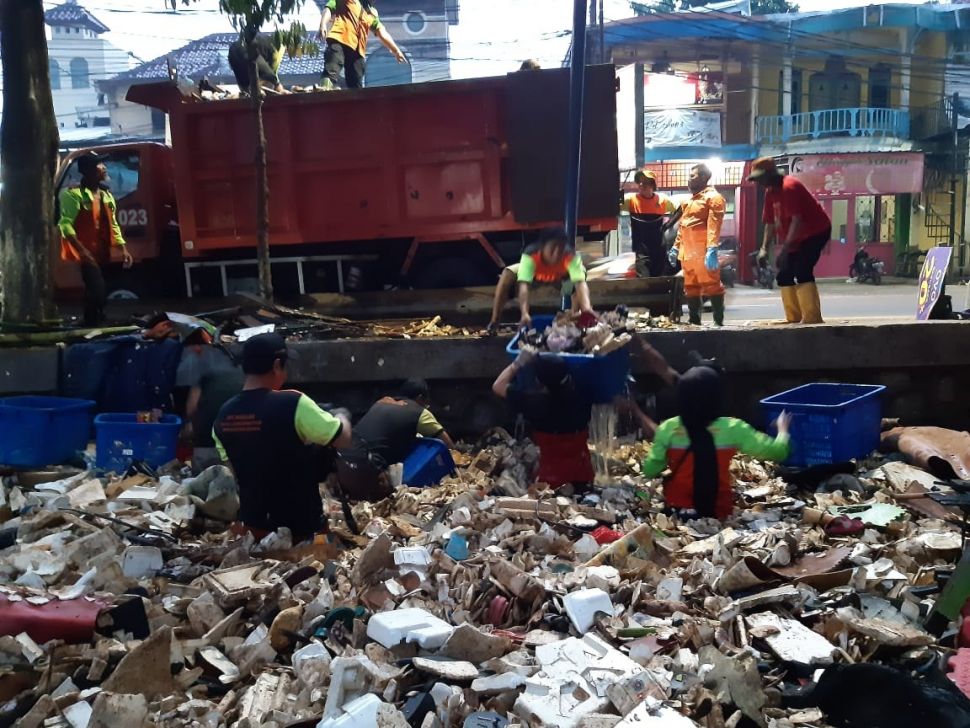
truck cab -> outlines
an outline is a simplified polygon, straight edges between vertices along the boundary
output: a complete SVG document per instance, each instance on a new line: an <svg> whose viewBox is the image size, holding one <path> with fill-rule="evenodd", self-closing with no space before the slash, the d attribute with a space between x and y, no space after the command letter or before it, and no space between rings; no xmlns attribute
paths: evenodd
<svg viewBox="0 0 970 728"><path fill-rule="evenodd" d="M171 148L161 143L141 142L98 146L74 150L61 159L55 178L57 199L63 190L80 183L77 159L90 151L107 157L104 162L108 172L107 183L117 202L117 219L135 264L130 271L122 271L120 251L112 247L112 262L105 269L109 293L127 291L138 296L164 294L172 274L179 275L179 234L173 181ZM55 269L55 285L59 296L73 298L82 286L78 265L60 261L59 254ZM168 283L158 277L162 273L170 277Z"/></svg>

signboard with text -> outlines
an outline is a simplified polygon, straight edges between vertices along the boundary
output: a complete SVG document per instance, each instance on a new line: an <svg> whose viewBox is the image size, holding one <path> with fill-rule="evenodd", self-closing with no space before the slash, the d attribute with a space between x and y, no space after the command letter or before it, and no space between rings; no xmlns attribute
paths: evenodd
<svg viewBox="0 0 970 728"><path fill-rule="evenodd" d="M721 147L721 113L683 109L668 109L660 111L644 112L644 139L646 148L670 146L694 146Z"/></svg>
<svg viewBox="0 0 970 728"><path fill-rule="evenodd" d="M790 162L790 173L795 177L816 197L825 197L855 195L884 195L910 193L919 193L923 187L924 157L923 153L868 153L792 156Z"/></svg>
<svg viewBox="0 0 970 728"><path fill-rule="evenodd" d="M917 308L916 319L922 321L929 320L932 311L942 294L944 283L952 253L952 248L940 246L928 250L919 278Z"/></svg>

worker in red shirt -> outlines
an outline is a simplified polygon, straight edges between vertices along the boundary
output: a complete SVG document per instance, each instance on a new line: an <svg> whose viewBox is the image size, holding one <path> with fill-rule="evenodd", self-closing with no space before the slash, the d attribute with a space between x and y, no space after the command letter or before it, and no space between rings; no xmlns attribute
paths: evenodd
<svg viewBox="0 0 970 728"><path fill-rule="evenodd" d="M677 208L668 196L658 193L656 175L652 170L641 170L633 177L638 187L638 192L625 198L621 209L629 213L631 220L632 246L635 257L635 266L638 277L644 278L663 275L667 264L667 259L663 239L664 233L670 225L671 216L676 212Z"/></svg>
<svg viewBox="0 0 970 728"><path fill-rule="evenodd" d="M108 173L103 161L106 157L90 152L77 158L77 169L81 176L80 184L63 189L59 197L60 218L58 225L61 236L61 260L79 263L85 289L83 324L90 327L103 323L107 290L101 267L111 261L111 247L120 247L124 268L130 268L133 261L116 218L117 204L107 185Z"/></svg>
<svg viewBox="0 0 970 728"><path fill-rule="evenodd" d="M818 292L813 271L825 246L831 238L831 220L822 207L801 182L789 175L781 175L772 157L763 157L754 161L749 178L765 188L763 221L765 225L764 240L759 255L759 260L767 260L773 240L781 246L776 258L778 270L776 279L780 289L787 323L823 323Z"/></svg>

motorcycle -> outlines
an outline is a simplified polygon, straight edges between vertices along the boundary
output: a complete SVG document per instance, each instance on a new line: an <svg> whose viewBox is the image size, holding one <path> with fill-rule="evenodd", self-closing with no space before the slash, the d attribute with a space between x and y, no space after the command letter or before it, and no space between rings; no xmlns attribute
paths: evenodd
<svg viewBox="0 0 970 728"><path fill-rule="evenodd" d="M734 288L738 279L738 274L737 265L738 259L737 244L733 238L728 238L720 242L718 252L718 261L720 269L720 275L722 284L729 288Z"/></svg>
<svg viewBox="0 0 970 728"><path fill-rule="evenodd" d="M775 281L775 274L768 260L759 258L759 252L756 251L749 254L750 265L754 280L759 287L766 289L773 289Z"/></svg>
<svg viewBox="0 0 970 728"><path fill-rule="evenodd" d="M855 254L853 262L850 266L849 271L849 278L859 283L864 283L869 282L875 285L880 285L885 266L884 262L875 258L868 254L864 247L860 247Z"/></svg>

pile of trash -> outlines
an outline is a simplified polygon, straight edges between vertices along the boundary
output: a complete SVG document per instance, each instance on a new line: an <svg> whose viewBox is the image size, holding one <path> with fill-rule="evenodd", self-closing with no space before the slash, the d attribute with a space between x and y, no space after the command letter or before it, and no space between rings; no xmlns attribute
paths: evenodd
<svg viewBox="0 0 970 728"><path fill-rule="evenodd" d="M970 629L952 635L970 582L956 566L963 546L959 515L927 496L961 489L894 455L843 467L790 472L740 457L732 464L739 507L729 521L686 520L663 511L660 482L639 476L640 444L615 449L612 485L567 498L530 482L536 448L499 431L458 457L459 471L434 488L400 488L385 501L354 507L361 534L349 532L338 505L329 499L330 536L295 547L284 529L260 541L225 529L239 504L228 471L216 470L200 479L182 479L180 472L114 478L82 473L28 486L9 475L0 495L0 725L86 728L159 726L480 727L823 728L827 726L969 725Z"/></svg>
<svg viewBox="0 0 970 728"><path fill-rule="evenodd" d="M629 315L626 307L620 306L616 310L597 317L593 315L574 311L563 311L556 315L550 325L530 328L521 335L519 341L519 347L529 345L538 351L562 354L591 354L595 356L604 356L629 344L632 339L630 331L635 330L632 323L628 332Z"/></svg>

